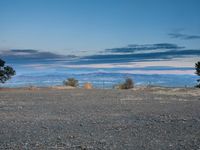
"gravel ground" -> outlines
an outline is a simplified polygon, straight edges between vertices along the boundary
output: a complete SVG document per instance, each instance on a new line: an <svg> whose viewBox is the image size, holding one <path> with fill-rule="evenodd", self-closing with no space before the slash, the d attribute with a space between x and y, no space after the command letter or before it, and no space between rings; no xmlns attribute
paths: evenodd
<svg viewBox="0 0 200 150"><path fill-rule="evenodd" d="M200 91L190 89L150 89L128 90L84 90L80 89L64 90L48 89L26 90L22 89L8 90L0 90L0 149L17 149L21 150L26 149L34 150L47 149L51 150L60 149L80 149L84 150L97 149L129 150L136 149L142 150L144 149L155 150L159 149L166 150L172 150L177 149L179 150L200 149Z"/></svg>

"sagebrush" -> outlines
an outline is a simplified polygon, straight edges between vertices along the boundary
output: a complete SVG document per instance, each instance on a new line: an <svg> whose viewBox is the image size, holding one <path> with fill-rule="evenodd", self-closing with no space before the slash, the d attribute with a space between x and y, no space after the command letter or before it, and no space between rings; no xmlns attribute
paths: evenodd
<svg viewBox="0 0 200 150"><path fill-rule="evenodd" d="M118 88L121 89L130 89L134 87L134 83L132 79L131 78L127 78L126 80L125 78L125 82L119 85Z"/></svg>
<svg viewBox="0 0 200 150"><path fill-rule="evenodd" d="M78 85L78 80L77 80L74 78L68 78L67 80L63 81L63 84L67 86L77 87L79 84Z"/></svg>

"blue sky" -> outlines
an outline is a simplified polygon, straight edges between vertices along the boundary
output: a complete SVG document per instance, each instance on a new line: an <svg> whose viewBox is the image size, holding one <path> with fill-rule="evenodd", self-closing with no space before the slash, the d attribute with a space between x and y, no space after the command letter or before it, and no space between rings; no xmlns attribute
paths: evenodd
<svg viewBox="0 0 200 150"><path fill-rule="evenodd" d="M76 65L83 67L88 66L94 68L107 68L118 67L122 68L137 67L135 68L163 66L187 68L190 67L191 71L185 72L190 74L194 72L192 68L197 60L199 60L200 52L200 0L0 0L0 55L10 63L16 64L21 63L27 66L31 66L37 68L54 67L77 67ZM175 73L183 73L185 71L174 72ZM67 59L72 61L66 61Z"/></svg>
<svg viewBox="0 0 200 150"><path fill-rule="evenodd" d="M200 12L199 8L200 4L200 0L41 0L0 0L0 34L1 48L32 49L46 50L55 52L68 53L71 51L97 51L109 48L125 46L129 44L139 44L166 43L176 43L193 48L200 48L199 40L191 40L189 41L177 39L173 39L167 34L178 32L195 35L200 35Z"/></svg>

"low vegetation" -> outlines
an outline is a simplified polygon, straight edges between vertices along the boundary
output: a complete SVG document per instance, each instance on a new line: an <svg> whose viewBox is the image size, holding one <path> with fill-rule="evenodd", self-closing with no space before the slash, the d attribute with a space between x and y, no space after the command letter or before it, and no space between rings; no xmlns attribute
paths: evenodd
<svg viewBox="0 0 200 150"><path fill-rule="evenodd" d="M200 61L199 61L195 64L195 68L196 72L195 72L199 77L200 75ZM197 80L198 84L197 83L196 87L200 88L200 79Z"/></svg>
<svg viewBox="0 0 200 150"><path fill-rule="evenodd" d="M63 84L66 86L78 87L79 83L78 85L78 80L77 80L74 78L68 78L67 80L63 81Z"/></svg>
<svg viewBox="0 0 200 150"><path fill-rule="evenodd" d="M84 89L92 89L93 87L94 86L90 83L85 83L83 86Z"/></svg>
<svg viewBox="0 0 200 150"><path fill-rule="evenodd" d="M132 79L131 78L127 78L126 80L125 78L125 82L121 84L118 85L118 89L130 89L134 87L134 83Z"/></svg>
<svg viewBox="0 0 200 150"><path fill-rule="evenodd" d="M11 67L9 66L5 66L5 60L4 62L1 58L0 61L0 83L5 83L7 80L12 79L10 78L16 74L15 70Z"/></svg>

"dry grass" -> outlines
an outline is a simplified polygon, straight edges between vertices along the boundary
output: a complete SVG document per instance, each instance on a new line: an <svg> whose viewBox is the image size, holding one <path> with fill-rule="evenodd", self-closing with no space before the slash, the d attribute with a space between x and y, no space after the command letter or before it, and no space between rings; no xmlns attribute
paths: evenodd
<svg viewBox="0 0 200 150"><path fill-rule="evenodd" d="M140 87L136 87L131 90L143 92L153 92L155 94L171 95L178 95L176 96L187 95L196 96L200 96L200 89L198 88L175 88L159 87L149 87L144 86Z"/></svg>

